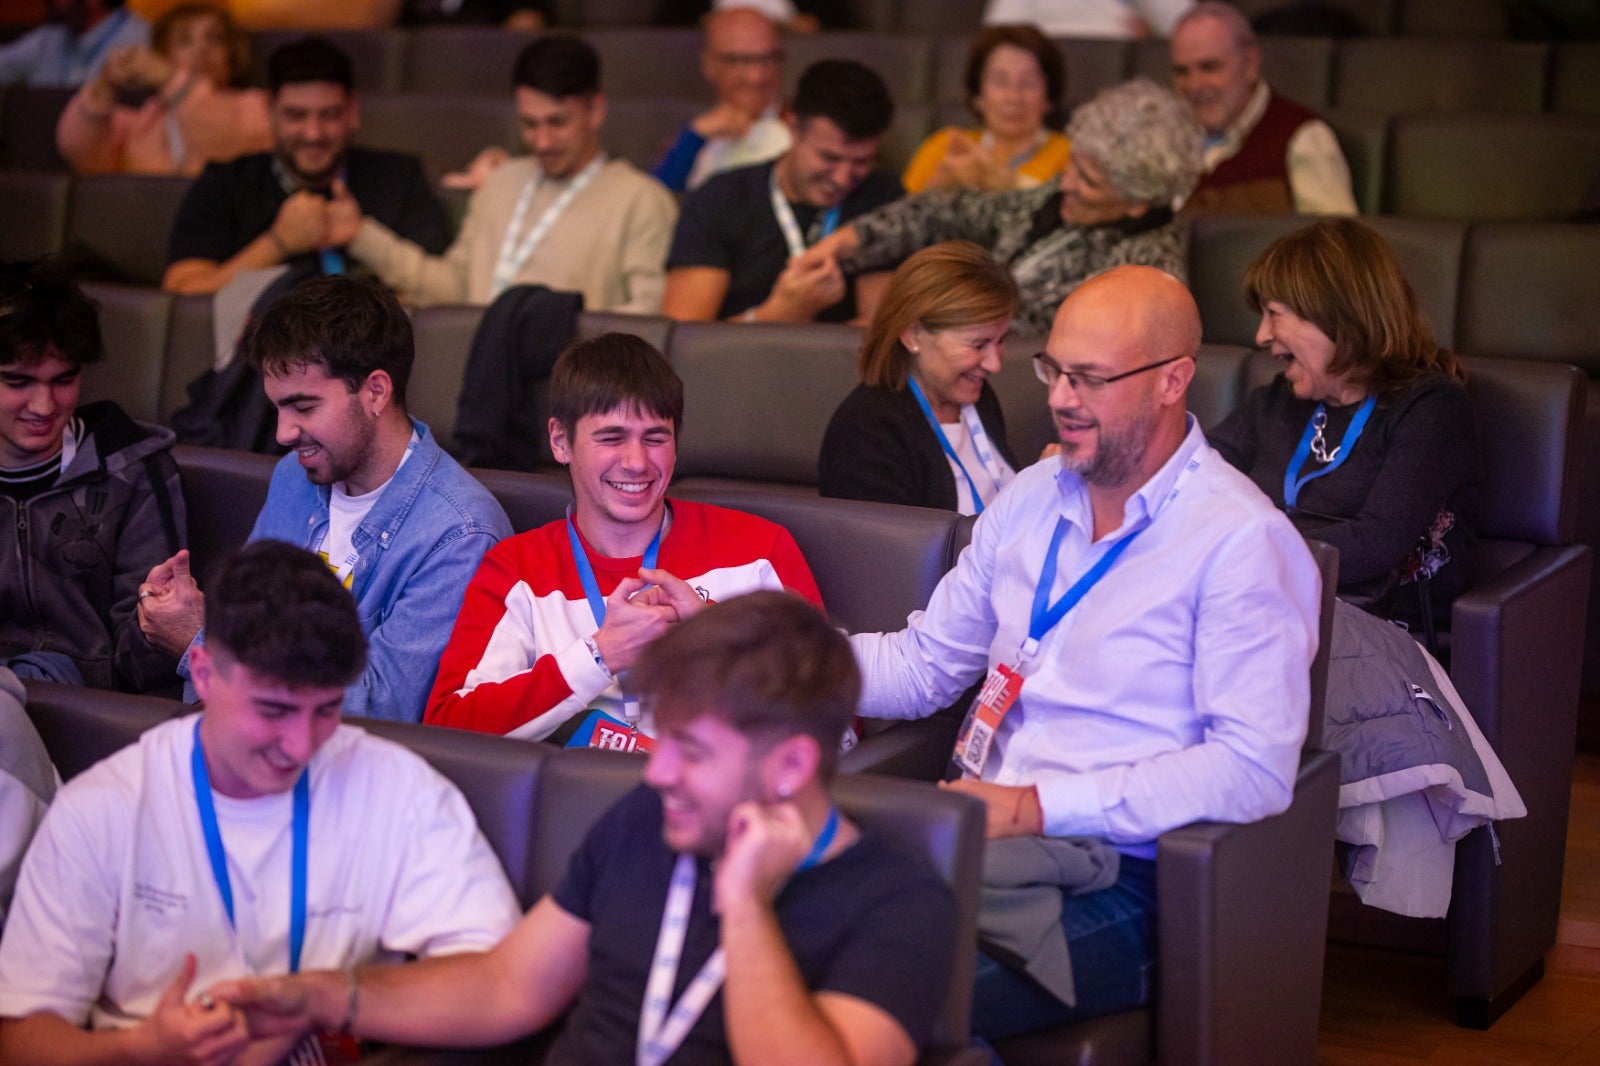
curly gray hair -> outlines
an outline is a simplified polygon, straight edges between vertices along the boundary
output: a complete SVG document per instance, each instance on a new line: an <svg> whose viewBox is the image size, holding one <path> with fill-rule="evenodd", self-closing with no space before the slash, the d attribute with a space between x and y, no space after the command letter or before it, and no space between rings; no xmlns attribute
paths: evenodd
<svg viewBox="0 0 1600 1066"><path fill-rule="evenodd" d="M1126 199L1175 208L1192 192L1201 174L1203 131L1188 104L1169 91L1142 77L1105 89L1075 110L1066 130L1073 153L1083 153L1104 169L1112 185Z"/></svg>

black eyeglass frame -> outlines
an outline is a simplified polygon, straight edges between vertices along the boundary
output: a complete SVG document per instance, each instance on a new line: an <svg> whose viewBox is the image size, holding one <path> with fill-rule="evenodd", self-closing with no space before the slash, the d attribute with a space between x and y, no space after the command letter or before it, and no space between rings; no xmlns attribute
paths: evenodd
<svg viewBox="0 0 1600 1066"><path fill-rule="evenodd" d="M1177 355L1110 376L1103 376L1080 371L1069 371L1059 365L1045 352L1038 352L1032 358L1036 377L1049 388L1064 375L1074 392L1082 390L1097 391L1113 383L1172 363L1191 356Z"/></svg>

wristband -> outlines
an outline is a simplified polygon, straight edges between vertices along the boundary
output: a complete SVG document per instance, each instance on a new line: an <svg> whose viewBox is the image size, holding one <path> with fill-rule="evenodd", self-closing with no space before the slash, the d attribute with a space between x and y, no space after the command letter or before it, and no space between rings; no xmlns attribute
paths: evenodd
<svg viewBox="0 0 1600 1066"><path fill-rule="evenodd" d="M288 247L285 243L276 233L274 228L270 227L266 232L266 235L274 246L281 259L289 259L291 254Z"/></svg>
<svg viewBox="0 0 1600 1066"><path fill-rule="evenodd" d="M355 1021L359 997L359 983L355 967L351 967L344 970L347 982L347 1000L344 1018L338 1030L338 1034L342 1036L350 1036Z"/></svg>
<svg viewBox="0 0 1600 1066"><path fill-rule="evenodd" d="M615 675L606 662L595 639L591 636L585 636L583 640L595 663L608 679L615 680Z"/></svg>

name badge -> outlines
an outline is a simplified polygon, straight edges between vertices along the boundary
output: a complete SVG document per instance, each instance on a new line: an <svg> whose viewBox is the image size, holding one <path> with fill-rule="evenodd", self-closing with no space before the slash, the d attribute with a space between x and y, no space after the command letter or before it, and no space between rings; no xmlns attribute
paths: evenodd
<svg viewBox="0 0 1600 1066"><path fill-rule="evenodd" d="M592 710L566 746L575 748L582 747L597 748L616 751L650 753L653 749L653 739L621 721L598 710Z"/></svg>
<svg viewBox="0 0 1600 1066"><path fill-rule="evenodd" d="M990 672L964 719L956 740L952 761L973 777L980 776L989 756L995 733L1020 693L1024 677L1001 663Z"/></svg>

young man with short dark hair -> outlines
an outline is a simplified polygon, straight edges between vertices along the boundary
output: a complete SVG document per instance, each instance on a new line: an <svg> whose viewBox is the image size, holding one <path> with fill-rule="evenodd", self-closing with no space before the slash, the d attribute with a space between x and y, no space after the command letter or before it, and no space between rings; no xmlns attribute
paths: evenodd
<svg viewBox="0 0 1600 1066"><path fill-rule="evenodd" d="M135 613L139 583L151 567L183 547L187 520L177 470L170 454L172 431L136 422L112 401L79 405L82 370L103 358L103 345L95 307L75 284L44 266L0 266L0 663L24 677L140 692L173 684L174 656L148 643L140 633Z"/></svg>
<svg viewBox="0 0 1600 1066"><path fill-rule="evenodd" d="M857 216L902 196L899 179L874 170L879 141L892 120L893 103L881 78L869 68L850 60L821 60L803 73L787 117L793 143L787 152L772 162L727 171L708 180L686 200L667 262L668 274L662 313L679 320L806 321L848 321L868 314L888 276L884 274L847 279L834 259L802 266L794 262L808 247Z"/></svg>
<svg viewBox="0 0 1600 1066"><path fill-rule="evenodd" d="M664 264L678 205L666 188L625 160L606 157L599 137L607 112L597 53L588 43L572 35L550 34L531 43L520 54L513 75L513 92L523 143L530 154L499 165L473 195L459 236L443 256L434 255L370 215L360 218L348 249L409 303L464 302L488 304L510 286L538 284L557 291L581 293L587 309L653 314L660 310Z"/></svg>
<svg viewBox="0 0 1600 1066"><path fill-rule="evenodd" d="M846 641L819 612L793 597L768 591L741 596L683 622L642 653L633 677L661 731L640 786L602 815L571 860L565 878L486 956L359 970L354 1029L365 1037L406 1044L493 1044L542 1028L571 1008L550 1061L586 1063L850 1063L856 1066L909 1066L926 1043L954 964L956 909L951 892L926 865L843 817L829 796L837 738L854 713L860 682ZM218 1000L237 1004L256 1033L296 1034L352 1020L344 974L306 974L300 977L231 983L212 991Z"/></svg>
<svg viewBox="0 0 1600 1066"><path fill-rule="evenodd" d="M644 647L706 604L762 588L786 588L817 604L821 597L798 547L784 528L750 514L664 497L674 469L683 408L682 382L659 352L637 337L616 332L574 345L557 362L550 380L550 442L556 459L570 468L575 501L569 517L508 539L489 552L466 592L428 704L426 722L535 739L567 736L578 726L579 742L631 747L655 732L627 687L626 676Z"/></svg>
<svg viewBox="0 0 1600 1066"><path fill-rule="evenodd" d="M227 1062L248 1051L278 1062L296 1038L252 1047L242 1018L232 1007L189 992L226 979L311 969L341 969L378 959L482 951L499 941L518 918L517 900L462 795L418 756L339 721L346 686L361 672L367 647L355 603L315 556L280 541L262 540L245 547L221 572L210 597L209 640L192 653L193 676L205 711L150 728L139 741L80 775L59 791L29 851L0 946L0 1059L41 1064Z"/></svg>
<svg viewBox="0 0 1600 1066"><path fill-rule="evenodd" d="M262 373L266 394L278 411L277 442L292 451L279 461L250 539L278 538L318 552L359 603L370 646L367 669L349 686L344 713L417 722L468 580L491 545L511 532L499 502L437 444L426 425L408 415L404 399L415 349L410 321L393 296L375 283L320 276L293 288L252 322L241 343L241 355ZM139 603L140 624L151 642L183 657L178 672L191 676L190 655L206 625L206 601L190 571L187 551L150 570Z"/></svg>
<svg viewBox="0 0 1600 1066"><path fill-rule="evenodd" d="M176 293L215 293L242 271L285 265L308 272L341 273L349 266L343 248L363 210L434 255L449 245L450 222L415 156L352 146L361 119L349 57L324 38L308 37L279 46L268 60L269 115L275 150L208 165L187 191L173 224L163 288Z"/></svg>

